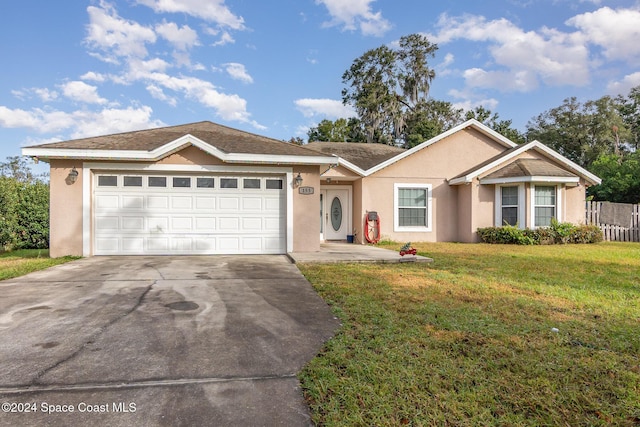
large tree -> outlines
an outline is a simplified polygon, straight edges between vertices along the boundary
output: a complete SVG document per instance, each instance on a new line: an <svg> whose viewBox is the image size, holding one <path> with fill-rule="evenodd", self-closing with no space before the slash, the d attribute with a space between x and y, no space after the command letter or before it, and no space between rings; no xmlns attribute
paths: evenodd
<svg viewBox="0 0 640 427"><path fill-rule="evenodd" d="M628 144L636 151L640 145L640 85L631 89L629 94L625 97L620 95L616 100L618 104L618 109L625 125L629 132Z"/></svg>
<svg viewBox="0 0 640 427"><path fill-rule="evenodd" d="M608 95L597 100L581 103L574 97L565 99L562 105L551 109L537 116L528 123L526 134L528 140L536 139L549 146L580 165L587 168L599 157L606 154L623 154L630 134L619 112L619 103Z"/></svg>
<svg viewBox="0 0 640 427"><path fill-rule="evenodd" d="M355 118L341 118L334 121L326 119L322 120L317 126L311 127L307 133L308 139L309 142L318 141L346 142L364 142L366 139L362 130L360 121Z"/></svg>
<svg viewBox="0 0 640 427"><path fill-rule="evenodd" d="M353 106L357 112L365 133L367 142L378 142L392 144L406 141L405 129L408 116L422 109L427 104L429 90L436 73L428 64L429 58L433 58L438 46L432 43L424 36L417 34L400 37L397 47L382 46L368 51L354 61L352 65L342 76L343 82L347 87L342 90L343 103Z"/></svg>
<svg viewBox="0 0 640 427"><path fill-rule="evenodd" d="M449 102L430 99L417 108L407 113L404 134L404 148L410 148L434 137L461 123L463 110L456 108Z"/></svg>
<svg viewBox="0 0 640 427"><path fill-rule="evenodd" d="M605 201L636 204L640 202L640 152L636 152L624 154L622 157L614 154L609 154L599 157L591 166L591 171L601 178L603 182L599 185L588 188L588 193L595 201Z"/></svg>

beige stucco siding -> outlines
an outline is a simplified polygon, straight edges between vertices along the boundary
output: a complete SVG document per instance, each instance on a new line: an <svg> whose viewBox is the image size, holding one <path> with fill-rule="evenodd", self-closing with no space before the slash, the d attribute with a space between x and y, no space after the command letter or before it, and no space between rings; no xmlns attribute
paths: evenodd
<svg viewBox="0 0 640 427"><path fill-rule="evenodd" d="M158 161L158 164L192 165L223 165L224 163L219 159L205 152L194 146L189 146Z"/></svg>
<svg viewBox="0 0 640 427"><path fill-rule="evenodd" d="M585 215L586 188L584 180L581 180L579 186L572 187L568 186L565 187L565 194L566 208L564 221L576 224L584 224L586 220Z"/></svg>
<svg viewBox="0 0 640 427"><path fill-rule="evenodd" d="M400 241L475 241L475 223L485 223L486 212L493 211L493 194L489 195L478 187L462 190L464 194L473 198L464 200L458 187L449 185L448 180L453 178L485 160L494 157L506 148L474 129L465 129L424 148L401 160L394 163L363 179L362 190L362 216L366 210L377 210L381 215L382 237ZM432 188L431 212L432 216L431 231L410 232L394 230L394 186L398 183L430 184ZM480 213L484 216L478 219L474 214Z"/></svg>
<svg viewBox="0 0 640 427"><path fill-rule="evenodd" d="M51 160L50 165L50 257L58 257L68 255L83 256L83 217L82 200L83 177L82 162L77 160ZM74 166L79 174L75 183L68 182L67 177Z"/></svg>
<svg viewBox="0 0 640 427"><path fill-rule="evenodd" d="M83 162L76 160L60 160L52 159L50 163L51 178L50 193L50 237L51 257L57 257L67 255L83 255ZM320 166L293 166L293 178L300 172L304 186L314 187L314 195L303 195L298 193L298 189L288 182L286 190L292 193L293 204L292 215L292 226L287 232L293 231L293 251L319 251L320 226L318 221L320 184ZM173 154L156 163L166 165L199 165L216 166L225 165L220 160L194 147L187 147L181 151ZM65 180L73 166L79 173L77 181L72 184ZM256 166L249 164L234 164L233 166L249 171ZM123 164L128 162L116 161L100 161L101 164ZM259 165L261 169L260 174L268 173L269 165ZM152 163L129 162L141 168ZM92 236L88 236L88 243L93 241ZM93 231L93 226L89 223L89 229ZM282 171L282 166L277 165L278 169ZM108 167L109 171L119 172ZM88 218L93 218L92 211ZM89 174L91 180L94 174ZM274 170L274 173L283 173Z"/></svg>
<svg viewBox="0 0 640 427"><path fill-rule="evenodd" d="M316 166L295 166L293 172L295 178L299 172L303 180L303 187L313 187L314 191L312 195L304 194L300 194L297 188L290 188L293 193L293 250L300 252L318 251L320 248L320 223L319 219L320 205L320 167Z"/></svg>

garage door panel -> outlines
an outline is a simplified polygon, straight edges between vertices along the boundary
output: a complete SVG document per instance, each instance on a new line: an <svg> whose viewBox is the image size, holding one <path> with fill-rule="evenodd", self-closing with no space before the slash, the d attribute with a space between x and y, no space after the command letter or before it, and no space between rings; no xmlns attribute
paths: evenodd
<svg viewBox="0 0 640 427"><path fill-rule="evenodd" d="M192 197L188 196L173 196L171 199L171 205L172 209L192 209Z"/></svg>
<svg viewBox="0 0 640 427"><path fill-rule="evenodd" d="M265 237L264 240L264 247L266 252L271 253L278 253L280 252L276 252L282 247L284 243L284 239L280 237Z"/></svg>
<svg viewBox="0 0 640 427"><path fill-rule="evenodd" d="M218 230L225 232L237 232L241 230L239 226L240 222L238 217L222 217L218 219Z"/></svg>
<svg viewBox="0 0 640 427"><path fill-rule="evenodd" d="M265 182L274 178L250 176L237 178L238 188L221 188L219 176L212 175L213 183L208 187L197 186L199 176L190 177L191 187L148 187L148 177L143 174L142 187L122 187L122 174L118 179L119 187L94 187L93 253L98 254L257 254L262 253L277 254L286 252L286 189L266 188ZM173 181L173 175L154 173L153 177L164 176L170 185ZM251 181L260 188L244 188L244 178Z"/></svg>
<svg viewBox="0 0 640 427"><path fill-rule="evenodd" d="M96 219L96 230L101 231L119 231L119 216L104 216Z"/></svg>
<svg viewBox="0 0 640 427"><path fill-rule="evenodd" d="M147 230L153 233L166 233L169 229L169 217L151 217L147 219L147 223L148 221Z"/></svg>
<svg viewBox="0 0 640 427"><path fill-rule="evenodd" d="M191 217L173 217L171 223L171 231L191 231L193 227L193 221Z"/></svg>
<svg viewBox="0 0 640 427"><path fill-rule="evenodd" d="M195 221L195 225L194 230L196 232L204 232L216 230L216 219L213 217L197 217Z"/></svg>
<svg viewBox="0 0 640 427"><path fill-rule="evenodd" d="M115 237L102 237L96 239L96 250L106 253L118 253L119 249L119 239Z"/></svg>
<svg viewBox="0 0 640 427"><path fill-rule="evenodd" d="M140 195L141 196L134 196L122 195L122 205L123 209L132 209L139 210L144 208L144 196Z"/></svg>
<svg viewBox="0 0 640 427"><path fill-rule="evenodd" d="M136 217L132 217L126 216L128 217L122 217L122 229L129 231L133 230L134 231L144 231L144 217L140 216Z"/></svg>
<svg viewBox="0 0 640 427"><path fill-rule="evenodd" d="M119 209L119 195L101 195L96 198L96 208L103 209Z"/></svg>
<svg viewBox="0 0 640 427"><path fill-rule="evenodd" d="M242 240L242 247L243 251L252 251L250 252L260 251L262 248L262 240L264 240L260 237L243 237Z"/></svg>
<svg viewBox="0 0 640 427"><path fill-rule="evenodd" d="M239 209L240 205L239 201L239 197L219 197L218 202L220 211L230 211L228 210L236 211Z"/></svg>
<svg viewBox="0 0 640 427"><path fill-rule="evenodd" d="M212 252L216 250L216 236L199 236L195 238L195 248L197 251Z"/></svg>
<svg viewBox="0 0 640 427"><path fill-rule="evenodd" d="M242 202L242 208L243 210L260 212L262 208L263 201L261 197L243 197Z"/></svg>
<svg viewBox="0 0 640 427"><path fill-rule="evenodd" d="M199 210L214 210L216 205L215 201L216 201L215 197L196 197L196 209Z"/></svg>
<svg viewBox="0 0 640 427"><path fill-rule="evenodd" d="M186 238L173 238L171 241L171 248L172 252L186 252L188 253L192 251L193 242L191 237Z"/></svg>
<svg viewBox="0 0 640 427"><path fill-rule="evenodd" d="M262 230L263 224L263 222L261 218L242 218L242 230L245 231L257 231Z"/></svg>
<svg viewBox="0 0 640 427"><path fill-rule="evenodd" d="M160 238L156 237L146 238L147 248L149 251L154 252L168 253L169 249L169 237Z"/></svg>
<svg viewBox="0 0 640 427"><path fill-rule="evenodd" d="M122 251L126 253L133 253L140 254L144 253L144 237L124 237L120 240L122 240Z"/></svg>
<svg viewBox="0 0 640 427"><path fill-rule="evenodd" d="M226 236L222 236L217 238L218 244L218 250L229 253L238 253L240 250L240 238L238 237Z"/></svg>
<svg viewBox="0 0 640 427"><path fill-rule="evenodd" d="M159 196L153 195L155 196L147 196L147 205L149 209L167 209L169 206L169 197L167 196Z"/></svg>
<svg viewBox="0 0 640 427"><path fill-rule="evenodd" d="M276 197L269 197L265 199L264 203L265 207L265 211L270 212L276 212L280 211L281 206L281 202L280 198Z"/></svg>

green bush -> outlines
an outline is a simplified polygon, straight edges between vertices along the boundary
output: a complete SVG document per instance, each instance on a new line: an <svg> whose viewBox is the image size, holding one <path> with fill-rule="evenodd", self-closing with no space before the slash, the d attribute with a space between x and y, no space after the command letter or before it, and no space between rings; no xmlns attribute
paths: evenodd
<svg viewBox="0 0 640 427"><path fill-rule="evenodd" d="M492 227L478 228L478 234L482 242L494 244L513 244L526 245L549 244L561 244L594 243L601 242L603 238L602 232L599 227L592 225L575 225L568 223L563 223L553 220L550 227L542 227L535 229L521 229L515 226Z"/></svg>
<svg viewBox="0 0 640 427"><path fill-rule="evenodd" d="M0 176L0 249L46 249L49 245L49 185L40 181L30 182L22 182L12 178Z"/></svg>

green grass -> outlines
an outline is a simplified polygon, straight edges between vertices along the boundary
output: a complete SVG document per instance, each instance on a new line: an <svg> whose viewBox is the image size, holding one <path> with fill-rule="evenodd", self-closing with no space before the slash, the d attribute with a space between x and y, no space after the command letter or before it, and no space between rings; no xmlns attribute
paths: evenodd
<svg viewBox="0 0 640 427"><path fill-rule="evenodd" d="M80 257L71 257L49 258L49 250L29 250L19 250L7 252L0 252L0 280L4 280L17 277L53 266L65 263Z"/></svg>
<svg viewBox="0 0 640 427"><path fill-rule="evenodd" d="M344 323L341 329L299 376L315 423L320 425L555 426L640 426L640 244L604 243L595 245L519 246L444 243L440 244L414 244L420 254L434 258L433 264L325 265L300 265L301 270ZM387 242L382 246L397 249L402 245Z"/></svg>

